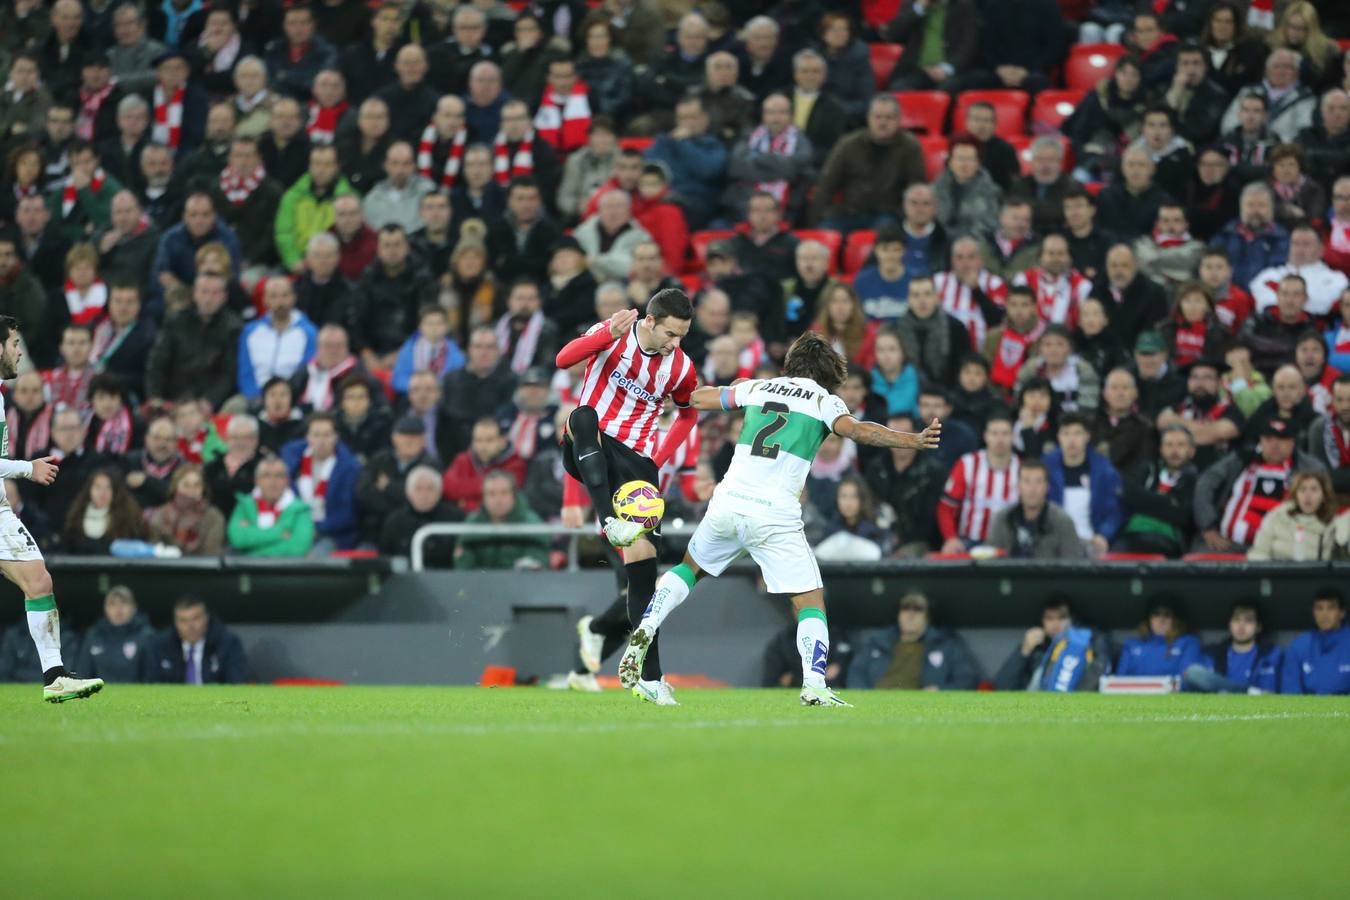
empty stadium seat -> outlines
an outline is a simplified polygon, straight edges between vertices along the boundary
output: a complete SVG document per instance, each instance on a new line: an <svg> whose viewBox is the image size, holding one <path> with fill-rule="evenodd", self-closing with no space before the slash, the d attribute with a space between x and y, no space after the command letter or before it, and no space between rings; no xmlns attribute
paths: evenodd
<svg viewBox="0 0 1350 900"><path fill-rule="evenodd" d="M923 150L926 170L926 176L930 182L940 174L946 162L948 146L948 138L940 133L935 135L921 135L917 138Z"/></svg>
<svg viewBox="0 0 1350 900"><path fill-rule="evenodd" d="M654 142L654 137L621 137L618 142L619 146L623 149L633 149L644 153Z"/></svg>
<svg viewBox="0 0 1350 900"><path fill-rule="evenodd" d="M875 230L869 229L860 229L851 232L845 245L843 256L843 273L848 276L856 274L865 264L872 251L876 236Z"/></svg>
<svg viewBox="0 0 1350 900"><path fill-rule="evenodd" d="M839 261L840 249L843 242L842 236L838 231L823 229L814 230L797 230L792 233L799 241L812 240L817 241L825 245L829 251L829 271L832 276L839 271Z"/></svg>
<svg viewBox="0 0 1350 900"><path fill-rule="evenodd" d="M896 17L902 4L902 0L863 0L862 7L862 16L865 24L875 27L888 23Z"/></svg>
<svg viewBox="0 0 1350 900"><path fill-rule="evenodd" d="M931 135L944 134L946 117L951 100L949 94L943 91L897 91L895 96L900 105L902 126L912 131L919 130Z"/></svg>
<svg viewBox="0 0 1350 900"><path fill-rule="evenodd" d="M963 126L966 109L971 105L978 102L988 103L994 107L996 118L995 131L1001 137L1008 139L1026 134L1026 116L1029 103L1029 96L1026 92L1018 90L990 90L986 91L967 91L959 94L953 120Z"/></svg>
<svg viewBox="0 0 1350 900"><path fill-rule="evenodd" d="M1068 118L1087 93L1082 90L1047 90L1038 94L1032 107L1031 120L1033 133L1059 132L1064 120Z"/></svg>
<svg viewBox="0 0 1350 900"><path fill-rule="evenodd" d="M1111 74L1116 61L1126 53L1126 48L1117 44L1102 43L1100 44L1079 44L1072 47L1064 66L1064 78L1066 86L1070 89L1092 90L1101 79Z"/></svg>
<svg viewBox="0 0 1350 900"><path fill-rule="evenodd" d="M874 43L869 45L870 59L875 81L876 89L881 90L885 88L903 51L903 45L891 43Z"/></svg>
<svg viewBox="0 0 1350 900"><path fill-rule="evenodd" d="M690 241L693 252L695 267L701 270L706 264L707 253L711 244L717 241L729 239L735 236L735 230L707 230L694 232L690 237Z"/></svg>

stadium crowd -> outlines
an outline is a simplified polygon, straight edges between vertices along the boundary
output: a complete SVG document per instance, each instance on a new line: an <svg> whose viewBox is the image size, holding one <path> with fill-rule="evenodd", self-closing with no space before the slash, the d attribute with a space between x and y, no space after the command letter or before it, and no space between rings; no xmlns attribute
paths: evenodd
<svg viewBox="0 0 1350 900"><path fill-rule="evenodd" d="M874 451L831 437L814 463L803 504L822 559L871 559L988 549L1014 557L1065 558L1134 554L1318 561L1350 555L1350 381L1350 57L1343 3L1079 0L914 0L886 20L874 3L613 0L297 2L6 0L0 10L0 313L18 319L26 342L26 370L7 388L5 436L11 457L56 456L62 472L53 488L6 482L11 504L46 551L77 554L302 556L368 552L403 554L426 522L586 522L584 493L567 484L556 439L581 372L554 370L554 352L582 329L673 285L695 298L695 324L683 345L708 383L772 373L788 342L807 329L823 331L852 362L842 395L854 412L911 431L934 416L945 421L940 452ZM701 423L666 474L672 512L694 518L730 462L739 421L718 414ZM560 563L546 539L432 541L431 565L533 569Z"/></svg>

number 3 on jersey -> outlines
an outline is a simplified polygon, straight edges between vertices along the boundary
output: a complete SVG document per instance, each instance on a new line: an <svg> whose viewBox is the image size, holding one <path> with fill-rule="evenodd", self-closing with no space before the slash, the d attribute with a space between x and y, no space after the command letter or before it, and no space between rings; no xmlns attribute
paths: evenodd
<svg viewBox="0 0 1350 900"><path fill-rule="evenodd" d="M768 439L784 428L788 421L789 407L783 403L775 402L765 402L761 407L766 419L757 432L753 440L750 451L752 456L768 459L777 459L781 446L777 443L768 443ZM773 418L768 418L766 414L771 414Z"/></svg>

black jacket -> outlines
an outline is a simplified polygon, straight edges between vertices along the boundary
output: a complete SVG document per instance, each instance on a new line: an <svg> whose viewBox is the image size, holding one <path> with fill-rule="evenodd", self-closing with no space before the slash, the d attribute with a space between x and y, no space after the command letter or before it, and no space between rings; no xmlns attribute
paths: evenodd
<svg viewBox="0 0 1350 900"><path fill-rule="evenodd" d="M940 542L936 513L948 473L933 454L921 452L904 472L897 472L889 456L875 458L865 469L864 478L877 499L890 505L896 514L894 530L901 544L922 541L935 548Z"/></svg>
<svg viewBox="0 0 1350 900"><path fill-rule="evenodd" d="M970 0L947 0L942 37L942 61L952 67L956 75L965 74L975 61L979 45L978 16L975 3ZM903 44L904 48L893 73L892 80L919 72L926 17L917 13L913 4L905 4L896 19L879 29L882 40ZM963 123L956 123L956 130L963 130Z"/></svg>
<svg viewBox="0 0 1350 900"><path fill-rule="evenodd" d="M241 684L247 678L247 660L242 642L236 634L226 628L215 616L209 619L202 656L200 676L203 684ZM156 635L151 643L152 657L149 682L185 684L186 670L182 642L174 628L170 627Z"/></svg>
<svg viewBox="0 0 1350 900"><path fill-rule="evenodd" d="M365 271L358 286L351 331L354 350L370 349L381 355L397 351L417 327L419 307L436 302L437 285L425 270L413 264L417 261L410 259L398 275L391 277L378 260Z"/></svg>
<svg viewBox="0 0 1350 900"><path fill-rule="evenodd" d="M203 319L194 307L188 307L170 317L157 337L150 354L146 377L146 393L149 398L175 400L180 392L187 390L206 397L217 410L235 392L237 357L242 321L235 312L223 308L208 319Z"/></svg>
<svg viewBox="0 0 1350 900"><path fill-rule="evenodd" d="M1124 472L1122 479L1122 504L1125 521L1121 534L1138 533L1147 526L1135 517L1146 517L1173 528L1177 533L1177 553L1189 546L1195 527L1193 512L1194 495L1199 475L1195 465L1187 465L1181 472L1172 487L1166 491L1160 490L1160 477L1164 468L1157 459L1142 461Z"/></svg>
<svg viewBox="0 0 1350 900"><path fill-rule="evenodd" d="M806 121L805 133L811 144L813 151L813 162L818 169L822 166L834 145L848 130L847 114L842 104L829 93L819 92ZM791 95L792 99L795 107L795 96Z"/></svg>
<svg viewBox="0 0 1350 900"><path fill-rule="evenodd" d="M407 506L405 484L408 473L417 466L424 465L440 470L439 466L434 458L424 454L406 464L399 463L392 449L384 449L370 456L357 480L356 491L362 539L376 544L381 538L383 526L391 514L403 507Z"/></svg>
<svg viewBox="0 0 1350 900"><path fill-rule="evenodd" d="M145 614L138 611L126 625L115 626L103 618L89 628L82 643L75 670L82 677L99 677L110 683L136 683L148 681L149 672L148 659L153 630Z"/></svg>
<svg viewBox="0 0 1350 900"><path fill-rule="evenodd" d="M544 303L543 311L548 318L557 324L562 338L569 339L595 321L595 293L598 286L596 279L588 270L584 270L559 288L554 290Z"/></svg>
<svg viewBox="0 0 1350 900"><path fill-rule="evenodd" d="M249 494L255 486L254 474L261 457L257 455L242 464L233 475L228 474L223 453L204 466L203 475L212 505L221 511L227 520L232 515L238 494Z"/></svg>
<svg viewBox="0 0 1350 900"><path fill-rule="evenodd" d="M101 255L100 266L101 276L106 283L113 284L119 281L130 281L142 286L147 283L161 236L161 230L152 225L140 234L124 239L113 246L108 252ZM96 247L103 234L99 234L95 241Z"/></svg>
<svg viewBox="0 0 1350 900"><path fill-rule="evenodd" d="M150 353L158 333L158 327L151 318L144 317L135 324L113 352L102 359L102 369L118 376L128 391L138 399L144 397L144 379Z"/></svg>
<svg viewBox="0 0 1350 900"><path fill-rule="evenodd" d="M400 82L396 81L376 91L373 95L385 101L390 111L390 133L394 138L409 141L416 145L422 131L431 119L440 96L425 80L411 91L405 90Z"/></svg>
<svg viewBox="0 0 1350 900"><path fill-rule="evenodd" d="M283 147L277 145L274 135L270 131L259 137L258 146L265 170L270 178L288 187L308 171L308 159L311 145L306 133L302 131Z"/></svg>
<svg viewBox="0 0 1350 900"><path fill-rule="evenodd" d="M242 204L236 205L227 199L221 191L218 178L211 184L211 194L216 208L238 236L242 258L251 265L274 265L277 261L277 254L273 231L278 207L284 191L279 183L271 177L266 177Z"/></svg>
<svg viewBox="0 0 1350 900"><path fill-rule="evenodd" d="M547 280L547 270L553 245L561 234L561 230L555 222L546 218L538 220L529 230L522 244L518 243L516 230L509 214L490 226L487 238L489 266L501 284L509 284L518 277L530 277L542 283Z"/></svg>
<svg viewBox="0 0 1350 900"><path fill-rule="evenodd" d="M297 309L305 314L317 328L332 323L348 326L354 311L353 305L356 295L355 286L336 272L328 282L321 284L315 282L311 273L307 272L294 282Z"/></svg>
<svg viewBox="0 0 1350 900"><path fill-rule="evenodd" d="M1212 79L1207 77L1194 91L1185 111L1177 116L1177 134L1198 148L1207 144L1217 137L1219 125L1229 100L1229 96L1221 85Z"/></svg>
<svg viewBox="0 0 1350 900"><path fill-rule="evenodd" d="M128 485L131 494L144 511L165 503L169 498L168 487L173 473L183 461L176 455L172 459L172 464L162 477L154 476L146 469L145 464L149 459L147 451L142 449L132 451L120 457L117 462L125 477L138 473L144 476L139 485L133 487Z"/></svg>
<svg viewBox="0 0 1350 900"><path fill-rule="evenodd" d="M1067 228L1062 232L1068 244L1074 268L1091 278L1095 278L1105 271L1105 261L1108 250L1116 241L1113 236L1094 226L1093 230L1087 235L1081 238L1074 235Z"/></svg>
<svg viewBox="0 0 1350 900"><path fill-rule="evenodd" d="M1140 332L1151 329L1165 318L1168 306L1167 295L1162 288L1141 272L1122 290L1120 299L1116 300L1104 271L1094 286L1094 295L1103 298L1106 302L1111 331L1117 336L1122 347L1132 348Z"/></svg>
<svg viewBox="0 0 1350 900"><path fill-rule="evenodd" d="M1104 189L1099 196L1097 221L1102 227L1132 240L1137 237L1152 232L1159 208L1170 196L1156 182L1140 194L1132 194L1121 181Z"/></svg>
<svg viewBox="0 0 1350 900"><path fill-rule="evenodd" d="M442 407L454 426L450 435L454 443L449 447L437 446L442 459L451 460L468 446L473 425L479 418L494 416L512 400L516 385L516 378L506 363L502 362L497 368L481 378L466 367L449 373L443 381Z"/></svg>
<svg viewBox="0 0 1350 900"><path fill-rule="evenodd" d="M389 446L393 422L391 411L387 405L372 405L367 414L360 422L353 425L340 411L336 409L339 440L346 445L363 465L373 456L381 452Z"/></svg>
<svg viewBox="0 0 1350 900"><path fill-rule="evenodd" d="M441 500L429 513L419 513L406 502L383 521L379 537L379 547L382 555L393 556L406 556L410 554L412 539L417 530L426 524L463 521L464 515L454 504ZM429 537L424 546L424 563L431 568L453 568L456 539L450 535Z"/></svg>
<svg viewBox="0 0 1350 900"><path fill-rule="evenodd" d="M1048 234L1062 227L1064 223L1063 208L1063 198L1070 189L1077 186L1077 182L1067 174L1061 174L1055 181L1048 185L1043 186L1031 175L1022 176L1014 180L1009 191L1012 196L1024 198L1031 203L1033 210L1033 231L1039 235Z"/></svg>
<svg viewBox="0 0 1350 900"><path fill-rule="evenodd" d="M357 108L368 96L394 82L397 78L394 62L403 44L398 40L382 57L378 56L371 41L364 40L346 48L342 53L341 66L347 85L348 103Z"/></svg>

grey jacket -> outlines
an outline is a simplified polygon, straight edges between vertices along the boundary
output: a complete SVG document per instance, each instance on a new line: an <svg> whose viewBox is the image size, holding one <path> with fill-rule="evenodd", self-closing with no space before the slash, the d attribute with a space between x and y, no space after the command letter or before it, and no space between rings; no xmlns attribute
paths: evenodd
<svg viewBox="0 0 1350 900"><path fill-rule="evenodd" d="M1069 515L1058 505L1048 502L1035 524L1028 525L1023 517L1021 504L1017 503L997 513L992 521L986 544L1008 552L1011 557L1045 560L1086 558L1086 550ZM1028 528L1031 534L1031 552L1029 557L1022 555L1018 535L1019 527Z"/></svg>
<svg viewBox="0 0 1350 900"><path fill-rule="evenodd" d="M139 44L131 47L113 45L107 51L112 70L122 88L129 93L139 93L151 89L157 76L152 62L165 51L165 46L159 42L145 37Z"/></svg>
<svg viewBox="0 0 1350 900"><path fill-rule="evenodd" d="M415 173L403 189L395 188L388 179L382 180L373 186L362 202L363 213L366 223L376 231L389 224L399 224L408 235L422 227L419 211L421 198L435 190L435 185L426 177Z"/></svg>
<svg viewBox="0 0 1350 900"><path fill-rule="evenodd" d="M949 233L977 233L997 220L1002 198L1002 190L985 169L981 168L974 179L969 184L959 185L948 169L944 169L933 185L936 201L938 219Z"/></svg>
<svg viewBox="0 0 1350 900"><path fill-rule="evenodd" d="M1193 239L1175 247L1160 248L1150 235L1143 235L1136 240L1133 247L1140 268L1146 276L1158 284L1170 290L1174 289L1181 283L1196 278L1200 260L1205 248L1201 242Z"/></svg>
<svg viewBox="0 0 1350 900"><path fill-rule="evenodd" d="M579 218L589 198L609 179L618 151L608 157L597 156L587 147L582 147L568 157L557 199L559 210L567 217Z"/></svg>
<svg viewBox="0 0 1350 900"><path fill-rule="evenodd" d="M808 183L813 173L814 147L804 133L799 133L792 155L783 155L760 152L751 149L748 134L735 144L728 159L728 186L723 196L723 205L735 213L735 218L744 218L749 198L761 182L787 181L789 187L787 206L794 211L804 207Z"/></svg>
<svg viewBox="0 0 1350 900"><path fill-rule="evenodd" d="M630 225L610 246L608 250L601 252L600 218L597 214L574 230L574 236L587 255L591 271L598 280L613 279L625 282L631 272L632 254L637 245L651 240L650 236L633 218Z"/></svg>

